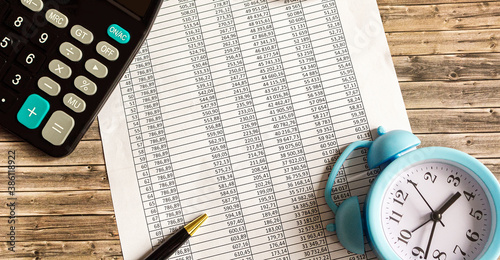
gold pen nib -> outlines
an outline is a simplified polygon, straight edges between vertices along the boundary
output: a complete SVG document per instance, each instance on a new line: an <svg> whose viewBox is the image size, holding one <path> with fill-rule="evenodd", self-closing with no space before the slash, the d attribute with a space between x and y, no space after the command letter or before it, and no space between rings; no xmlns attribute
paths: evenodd
<svg viewBox="0 0 500 260"><path fill-rule="evenodd" d="M202 224L208 217L207 214L203 214L185 226L184 227L184 228L189 234L191 236L195 233Z"/></svg>

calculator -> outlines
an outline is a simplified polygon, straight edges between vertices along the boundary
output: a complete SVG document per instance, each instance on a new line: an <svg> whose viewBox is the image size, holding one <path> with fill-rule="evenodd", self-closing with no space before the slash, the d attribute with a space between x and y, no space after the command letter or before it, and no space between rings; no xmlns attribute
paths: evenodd
<svg viewBox="0 0 500 260"><path fill-rule="evenodd" d="M158 0L0 0L0 124L5 128L51 156L60 157L70 154L77 145L118 83L146 38L163 1Z"/></svg>

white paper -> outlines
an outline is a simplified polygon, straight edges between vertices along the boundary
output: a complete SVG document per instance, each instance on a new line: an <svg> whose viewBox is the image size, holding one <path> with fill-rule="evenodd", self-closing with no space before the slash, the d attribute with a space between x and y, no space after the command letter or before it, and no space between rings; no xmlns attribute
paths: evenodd
<svg viewBox="0 0 500 260"><path fill-rule="evenodd" d="M324 186L335 159L346 146L354 141L375 139L376 129L380 124L388 130L410 128L379 14L375 0L241 1L213 1L171 0L165 2L147 41L99 116L107 168L123 253L125 259L137 259L145 255L173 231L203 213L207 213L209 218L191 239L170 259L365 259L366 255L355 258L339 244L335 234L325 230L335 217L324 201ZM364 158L358 150L345 164L345 173L341 172L334 187L334 200L340 202L349 196L359 196L362 202L376 171L367 171Z"/></svg>

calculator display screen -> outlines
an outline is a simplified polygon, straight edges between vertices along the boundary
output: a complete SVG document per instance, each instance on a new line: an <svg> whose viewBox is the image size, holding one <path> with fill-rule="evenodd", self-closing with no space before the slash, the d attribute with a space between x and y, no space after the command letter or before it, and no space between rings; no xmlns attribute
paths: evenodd
<svg viewBox="0 0 500 260"><path fill-rule="evenodd" d="M134 13L142 17L144 16L151 2L151 0L114 0L118 3L119 3Z"/></svg>

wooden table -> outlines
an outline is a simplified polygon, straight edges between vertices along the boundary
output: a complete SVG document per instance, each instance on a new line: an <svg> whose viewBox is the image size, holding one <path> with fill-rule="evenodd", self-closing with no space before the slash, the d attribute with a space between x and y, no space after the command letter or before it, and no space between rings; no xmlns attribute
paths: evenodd
<svg viewBox="0 0 500 260"><path fill-rule="evenodd" d="M500 46L500 1L454 0L377 0L413 131L423 141L422 146L446 146L461 150L472 155L488 166L495 175L500 179ZM87 258L104 259L121 258L121 250L98 129L97 121L92 126L73 154L65 158L52 158L43 154L18 138L0 129L0 200L3 204L0 211L1 259L22 258L64 259ZM8 151L15 151L16 163L15 254L9 251L9 238L6 234L10 233L8 198Z"/></svg>

